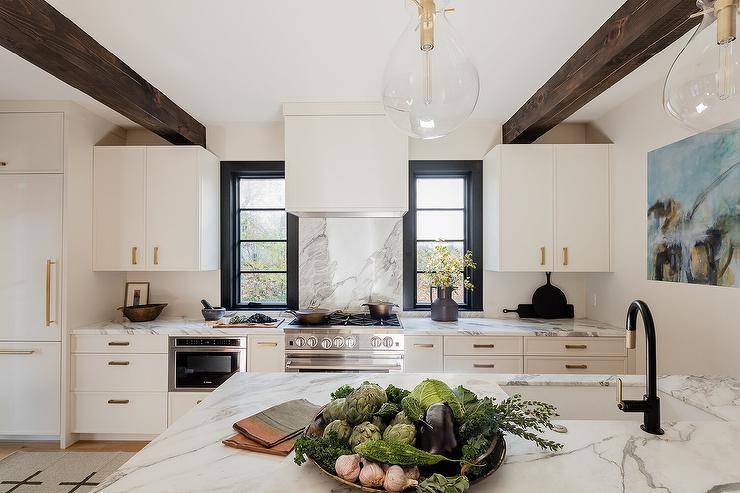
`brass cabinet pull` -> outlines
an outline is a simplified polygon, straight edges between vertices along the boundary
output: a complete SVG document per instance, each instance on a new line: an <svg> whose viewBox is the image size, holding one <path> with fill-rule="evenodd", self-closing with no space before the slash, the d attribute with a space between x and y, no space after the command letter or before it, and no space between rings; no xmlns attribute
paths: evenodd
<svg viewBox="0 0 740 493"><path fill-rule="evenodd" d="M567 364L565 365L566 369L587 369L588 367L588 365L584 364Z"/></svg>
<svg viewBox="0 0 740 493"><path fill-rule="evenodd" d="M138 248L135 246L133 246L131 250L131 264L133 265L137 265L137 254Z"/></svg>
<svg viewBox="0 0 740 493"><path fill-rule="evenodd" d="M476 368L494 368L495 366L495 364L475 364L474 362L473 367Z"/></svg>
<svg viewBox="0 0 740 493"><path fill-rule="evenodd" d="M546 262L545 255L546 251L544 246L543 246L541 247L540 248L540 265L543 266L544 266Z"/></svg>
<svg viewBox="0 0 740 493"><path fill-rule="evenodd" d="M131 342L127 341L110 341L109 343L108 341L108 346L129 346Z"/></svg>
<svg viewBox="0 0 740 493"><path fill-rule="evenodd" d="M153 250L153 263L154 265L158 265L159 263L159 248L155 246Z"/></svg>
<svg viewBox="0 0 740 493"><path fill-rule="evenodd" d="M495 344L473 344L473 348L494 348L495 346Z"/></svg>
<svg viewBox="0 0 740 493"><path fill-rule="evenodd" d="M565 344L565 348L568 349L587 349L587 345L585 344Z"/></svg>
<svg viewBox="0 0 740 493"><path fill-rule="evenodd" d="M35 351L33 350L8 350L0 349L0 355L31 355L35 353Z"/></svg>
<svg viewBox="0 0 740 493"><path fill-rule="evenodd" d="M46 298L45 315L45 324L47 327L56 322L51 317L51 266L57 263L51 259L47 259L46 266L46 273L45 294Z"/></svg>
<svg viewBox="0 0 740 493"><path fill-rule="evenodd" d="M278 343L276 342L258 342L256 344L259 346L278 347Z"/></svg>
<svg viewBox="0 0 740 493"><path fill-rule="evenodd" d="M419 348L434 348L434 344L414 344L414 347Z"/></svg>
<svg viewBox="0 0 740 493"><path fill-rule="evenodd" d="M109 404L127 404L131 401L128 399L111 399L106 402Z"/></svg>
<svg viewBox="0 0 740 493"><path fill-rule="evenodd" d="M127 366L131 363L128 361L109 361L108 364L110 366Z"/></svg>
<svg viewBox="0 0 740 493"><path fill-rule="evenodd" d="M563 265L566 266L568 265L568 247L563 247Z"/></svg>
<svg viewBox="0 0 740 493"><path fill-rule="evenodd" d="M4 167L7 166L7 162L1 161L0 162L0 167Z"/></svg>
<svg viewBox="0 0 740 493"><path fill-rule="evenodd" d="M196 401L196 405L200 404L202 401L202 399L199 399Z"/></svg>

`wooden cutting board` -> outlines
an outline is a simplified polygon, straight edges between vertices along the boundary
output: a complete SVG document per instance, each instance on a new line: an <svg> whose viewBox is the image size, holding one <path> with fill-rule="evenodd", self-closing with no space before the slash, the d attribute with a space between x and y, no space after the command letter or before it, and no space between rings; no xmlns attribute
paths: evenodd
<svg viewBox="0 0 740 493"><path fill-rule="evenodd" d="M225 329L236 328L276 328L281 325L284 321L284 319L279 319L275 322L269 323L235 324L229 324L227 319L223 319L214 324L213 328Z"/></svg>

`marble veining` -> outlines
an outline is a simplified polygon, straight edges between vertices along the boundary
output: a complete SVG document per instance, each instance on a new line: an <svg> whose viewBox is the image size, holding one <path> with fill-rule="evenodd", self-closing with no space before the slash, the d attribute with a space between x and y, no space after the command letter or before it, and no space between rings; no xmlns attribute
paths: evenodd
<svg viewBox="0 0 740 493"><path fill-rule="evenodd" d="M603 492L644 492L657 490L674 493L736 491L740 485L740 446L740 422L720 422L708 421L664 423L665 436L651 436L641 432L635 421L571 421L559 421L569 429L567 434L546 433L549 437L564 444L564 449L556 453L544 452L530 443L509 435L507 460L498 472L470 491L530 492L534 491ZM204 491L237 492L243 491L272 492L285 491L287 485L305 492L348 491L320 473L310 463L297 468L290 457L282 458L236 450L222 445L220 440L233 434L231 426L235 420L290 398L305 398L318 404L327 401L330 392L344 383L355 385L366 379L410 388L426 376L410 374L382 375L318 374L238 374L210 395L202 404L191 410L102 483L96 491L115 492L197 492ZM506 397L505 392L487 376L447 374L443 377L452 386L462 384L479 394L501 399Z"/></svg>
<svg viewBox="0 0 740 493"><path fill-rule="evenodd" d="M388 301L400 304L402 297L402 220L382 218L367 219L325 218L301 218L299 233L299 299L301 308L310 306L344 310L361 310L361 305L369 300Z"/></svg>
<svg viewBox="0 0 740 493"><path fill-rule="evenodd" d="M740 379L731 377L709 376L681 376L672 375L659 377L658 382L658 389L689 404L704 410L723 419L731 421L740 421Z"/></svg>

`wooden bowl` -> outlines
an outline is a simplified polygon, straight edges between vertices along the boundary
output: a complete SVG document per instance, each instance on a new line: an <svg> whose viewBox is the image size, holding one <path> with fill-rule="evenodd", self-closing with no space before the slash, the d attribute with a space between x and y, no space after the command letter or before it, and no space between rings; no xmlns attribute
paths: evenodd
<svg viewBox="0 0 740 493"><path fill-rule="evenodd" d="M489 468L486 473L474 480L469 481L471 485L478 483L492 475L504 462L506 454L506 442L504 438L503 433L499 432L498 437L486 453L480 459L480 463L485 462ZM332 472L328 471L323 468L309 456L307 456L308 460L316 466L322 473L340 483L368 493L376 493L385 492L384 488L374 488L366 487L358 483L352 483L339 477ZM304 435L311 437L321 437L325 426L323 418L323 407L311 423L304 430Z"/></svg>
<svg viewBox="0 0 740 493"><path fill-rule="evenodd" d="M162 303L158 304L150 304L124 307L120 307L117 309L122 311L124 316L132 322L146 322L155 320L160 315L162 311L167 305L167 303Z"/></svg>

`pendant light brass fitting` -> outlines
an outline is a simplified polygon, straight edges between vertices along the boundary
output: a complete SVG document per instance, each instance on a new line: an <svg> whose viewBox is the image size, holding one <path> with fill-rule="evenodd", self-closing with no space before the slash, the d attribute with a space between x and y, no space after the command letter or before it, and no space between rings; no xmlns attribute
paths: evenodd
<svg viewBox="0 0 740 493"><path fill-rule="evenodd" d="M717 19L717 44L725 44L734 41L736 37L737 28L736 23L738 8L740 4L740 0L716 0L713 6L715 15Z"/></svg>
<svg viewBox="0 0 740 493"><path fill-rule="evenodd" d="M420 47L423 52L431 51L434 47L434 18L436 11L435 0L420 0L419 12L420 18Z"/></svg>

